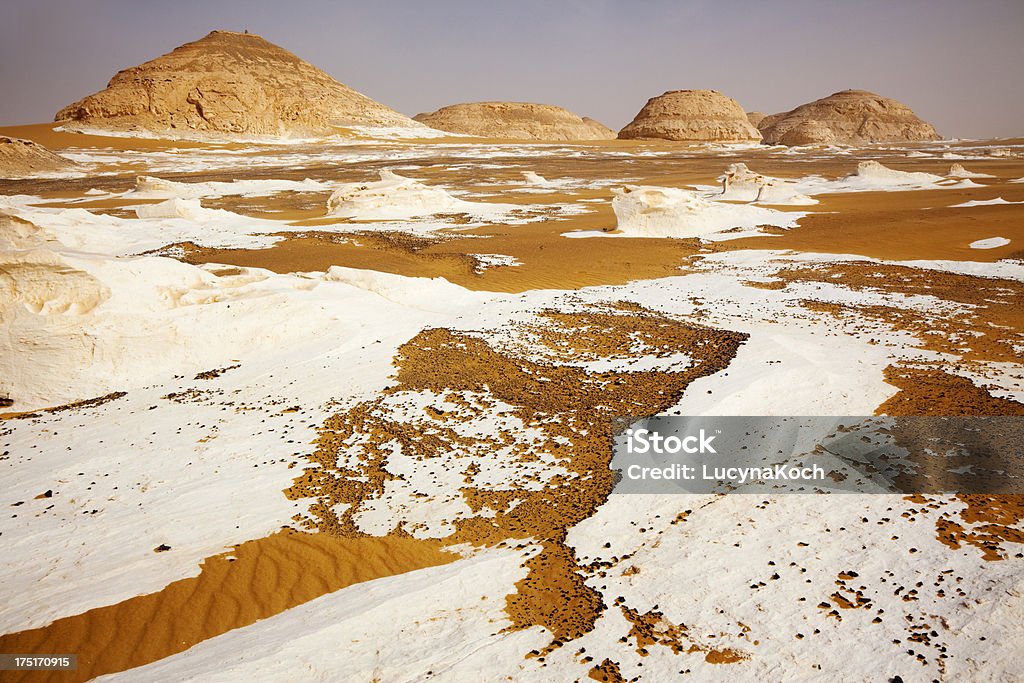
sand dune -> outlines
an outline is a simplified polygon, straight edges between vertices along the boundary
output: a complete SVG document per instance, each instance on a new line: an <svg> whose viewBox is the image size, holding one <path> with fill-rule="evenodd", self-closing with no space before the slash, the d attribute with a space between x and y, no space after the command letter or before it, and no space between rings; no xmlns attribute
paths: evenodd
<svg viewBox="0 0 1024 683"><path fill-rule="evenodd" d="M6 652L75 652L78 656L78 669L73 674L26 672L20 676L7 671L4 680L35 680L84 681L104 674L134 668L180 652L204 640L266 618L353 584L450 562L457 556L442 552L437 543L406 538L342 538L284 530L272 536L244 543L221 555L205 559L199 576L172 583L159 592L62 619L42 628L0 636L0 649Z"/></svg>

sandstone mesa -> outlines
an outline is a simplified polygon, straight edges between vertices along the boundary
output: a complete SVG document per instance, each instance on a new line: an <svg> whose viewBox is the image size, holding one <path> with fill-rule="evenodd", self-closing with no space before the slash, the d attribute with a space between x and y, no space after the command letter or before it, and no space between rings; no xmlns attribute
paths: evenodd
<svg viewBox="0 0 1024 683"><path fill-rule="evenodd" d="M413 119L434 128L458 134L489 138L547 141L575 141L615 139L615 132L591 118L583 117L557 106L531 103L494 101L456 104L443 107L434 112L417 114Z"/></svg>

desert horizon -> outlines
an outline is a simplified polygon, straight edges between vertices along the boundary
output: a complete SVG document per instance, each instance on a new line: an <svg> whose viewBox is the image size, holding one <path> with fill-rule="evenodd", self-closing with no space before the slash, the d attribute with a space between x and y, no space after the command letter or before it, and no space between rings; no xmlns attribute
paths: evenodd
<svg viewBox="0 0 1024 683"><path fill-rule="evenodd" d="M1016 681L1024 568L1024 143L1019 92L994 76L1022 65L1014 3L828 6L652 3L641 13L618 1L489 7L459 3L285 7L271 2L240 18L235 3L170 9L107 1L87 11L68 2L16 3L0 11L9 98L0 103L0 499L0 681L650 681L683 680ZM979 36L974 51L952 51L949 40Z"/></svg>

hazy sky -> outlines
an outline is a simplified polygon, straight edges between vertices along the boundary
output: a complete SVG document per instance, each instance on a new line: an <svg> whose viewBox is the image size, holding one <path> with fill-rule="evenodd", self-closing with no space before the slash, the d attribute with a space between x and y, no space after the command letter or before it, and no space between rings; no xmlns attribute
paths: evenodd
<svg viewBox="0 0 1024 683"><path fill-rule="evenodd" d="M255 32L308 60L351 87L409 115L458 102L486 100L532 101L560 105L619 129L651 98L673 88L715 88L735 98L747 109L775 113L846 88L863 88L904 101L947 137L1024 136L1024 0L833 0L760 2L636 0L380 0L346 1L172 0L4 0L0 5L0 125L48 121L60 107L102 88L117 70L140 63L220 28Z"/></svg>

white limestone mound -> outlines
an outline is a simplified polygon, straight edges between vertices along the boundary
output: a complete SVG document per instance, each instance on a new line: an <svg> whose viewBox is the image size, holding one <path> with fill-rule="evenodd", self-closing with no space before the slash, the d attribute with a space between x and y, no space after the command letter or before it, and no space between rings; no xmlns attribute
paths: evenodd
<svg viewBox="0 0 1024 683"><path fill-rule="evenodd" d="M180 218L198 222L208 218L213 214L217 214L218 210L204 208L198 199L183 199L178 196L165 201L153 204L140 205L134 209L139 219L169 219Z"/></svg>
<svg viewBox="0 0 1024 683"><path fill-rule="evenodd" d="M782 205L817 205L818 201L798 191L796 184L782 179L769 177L753 172L743 163L735 163L729 165L718 179L722 184L722 192L715 199Z"/></svg>
<svg viewBox="0 0 1024 683"><path fill-rule="evenodd" d="M494 217L516 207L503 204L465 201L453 196L445 189L428 185L414 179L401 176L389 170L382 170L379 181L343 184L337 187L328 200L328 215L360 221L387 221L408 219L446 213L463 213L479 217Z"/></svg>
<svg viewBox="0 0 1024 683"><path fill-rule="evenodd" d="M151 176L138 176L136 179L135 192L148 195L187 198L196 198L203 195L199 190L200 184L192 184L167 180Z"/></svg>
<svg viewBox="0 0 1024 683"><path fill-rule="evenodd" d="M951 166L947 176L954 178L992 178L996 176L990 174L967 171L961 163L954 163Z"/></svg>
<svg viewBox="0 0 1024 683"><path fill-rule="evenodd" d="M288 227L281 221L244 216L227 210L206 208L197 200L170 199L156 204L131 206L136 213L136 218L126 218L93 212L79 208L32 207L32 197L0 197L0 212L5 212L44 231L46 241L78 252L114 256L132 256L180 242L190 241L201 246L216 248L265 248L283 239L275 234Z"/></svg>
<svg viewBox="0 0 1024 683"><path fill-rule="evenodd" d="M0 211L0 252L12 250L26 250L42 245L45 241L42 231L31 222Z"/></svg>
<svg viewBox="0 0 1024 683"><path fill-rule="evenodd" d="M1024 201L1009 201L1001 197L997 197L986 200L971 200L961 203L953 205L949 208L969 208L981 206L994 206L1003 205L1024 204Z"/></svg>
<svg viewBox="0 0 1024 683"><path fill-rule="evenodd" d="M993 237L974 241L968 246L972 249L990 249L997 248L1009 245L1012 241L1010 239L1002 237Z"/></svg>
<svg viewBox="0 0 1024 683"><path fill-rule="evenodd" d="M710 201L697 192L674 188L643 186L628 186L615 190L612 205L617 221L617 229L627 236L646 237L698 237L736 228L753 228L764 225L791 227L802 214L789 213L767 208Z"/></svg>
<svg viewBox="0 0 1024 683"><path fill-rule="evenodd" d="M7 252L0 257L0 322L7 324L23 313L46 316L67 314L82 315L89 312L102 302L107 295L104 288L90 275L69 265L53 252L44 248L14 252Z"/></svg>
<svg viewBox="0 0 1024 683"><path fill-rule="evenodd" d="M15 410L32 407L56 385L63 387L62 399L70 392L74 368L85 368L95 361L96 345L93 339L80 333L81 322L110 295L107 288L89 274L65 263L49 251L7 254L0 258L0 345L0 396L12 402Z"/></svg>
<svg viewBox="0 0 1024 683"><path fill-rule="evenodd" d="M536 186L546 186L551 184L551 181L544 177L533 171L523 171L522 174L527 185Z"/></svg>
<svg viewBox="0 0 1024 683"><path fill-rule="evenodd" d="M328 215L361 220L397 220L440 213L456 211L462 202L442 188L429 186L414 179L404 177L387 170L382 170L378 182L350 183L339 186L328 199Z"/></svg>
<svg viewBox="0 0 1024 683"><path fill-rule="evenodd" d="M897 185L915 185L935 183L945 180L942 176L921 172L908 172L889 168L877 161L869 160L859 162L855 173L844 180L854 180L865 185L875 185L881 187Z"/></svg>
<svg viewBox="0 0 1024 683"><path fill-rule="evenodd" d="M387 301L400 302L403 307L425 311L449 313L473 306L487 298L486 294L468 290L452 283L443 277L410 277L366 269L361 269L339 266L331 266L322 276L323 281L340 283L378 295Z"/></svg>
<svg viewBox="0 0 1024 683"><path fill-rule="evenodd" d="M168 180L152 176L138 176L131 196L142 198L169 198L196 199L206 197L245 196L259 196L288 191L305 192L325 191L331 188L327 184L309 179L300 181L271 179L251 179L228 182L217 181L192 183Z"/></svg>

